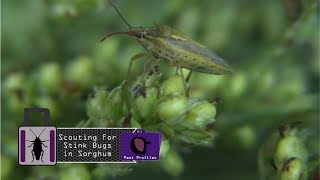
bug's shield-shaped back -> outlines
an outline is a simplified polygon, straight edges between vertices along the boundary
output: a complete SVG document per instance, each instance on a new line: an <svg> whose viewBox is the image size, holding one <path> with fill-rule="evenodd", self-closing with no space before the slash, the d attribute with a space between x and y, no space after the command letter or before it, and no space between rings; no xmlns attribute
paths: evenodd
<svg viewBox="0 0 320 180"><path fill-rule="evenodd" d="M206 73L219 75L220 74L227 74L233 72L233 69L220 57L215 53L203 45L184 34L168 26L163 25L155 28L149 28L145 36L146 41L140 40L141 42L147 44L143 47L150 46L154 48L148 49L153 51L158 56L168 60L173 63L177 66L191 70Z"/></svg>

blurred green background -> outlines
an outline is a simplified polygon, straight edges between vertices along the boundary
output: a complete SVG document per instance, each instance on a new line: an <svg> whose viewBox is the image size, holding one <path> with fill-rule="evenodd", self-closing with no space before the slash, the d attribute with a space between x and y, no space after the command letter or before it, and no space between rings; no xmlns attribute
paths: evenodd
<svg viewBox="0 0 320 180"><path fill-rule="evenodd" d="M51 110L51 119L53 124L59 127L74 127L87 121L86 102L94 87L102 86L109 90L119 85L125 78L130 59L134 55L145 51L139 44L124 36L115 36L102 43L98 42L106 33L128 29L114 10L103 0L2 0L2 19L1 28L2 32L1 99L2 104L1 111L1 178L6 179L72 179L108 178L113 179L203 179L268 179L269 171L264 171L264 166L258 163L259 153L272 134L278 132L278 128L291 123L300 122L296 135L307 148L306 164L308 177L312 177L319 165L319 2L315 0L201 0L119 0L115 3L129 23L134 26L150 27L155 24L168 25L183 32L218 53L235 69L235 73L231 75L218 76L198 73L194 73L189 84L205 99L209 101L217 97L221 98L223 102L217 106L215 137L212 147L175 145L178 160L161 163L157 162L144 162L134 166L130 173L127 167L107 165L101 171L93 164L88 165L80 164L69 165L59 164L54 167L20 167L17 162L17 127L23 124L23 108L32 106L47 107ZM175 68L162 61L159 69L167 77L173 75ZM144 61L134 62L131 78L142 74Z"/></svg>

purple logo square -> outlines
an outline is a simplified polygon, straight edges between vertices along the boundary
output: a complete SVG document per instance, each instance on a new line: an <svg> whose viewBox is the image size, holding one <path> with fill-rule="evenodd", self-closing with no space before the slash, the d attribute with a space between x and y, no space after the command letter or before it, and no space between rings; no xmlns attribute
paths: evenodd
<svg viewBox="0 0 320 180"><path fill-rule="evenodd" d="M159 156L161 141L162 136L161 133L155 132L148 132L140 131L140 133L123 133L121 137L121 159L125 161L129 161L136 160L140 161L147 160L159 160Z"/></svg>

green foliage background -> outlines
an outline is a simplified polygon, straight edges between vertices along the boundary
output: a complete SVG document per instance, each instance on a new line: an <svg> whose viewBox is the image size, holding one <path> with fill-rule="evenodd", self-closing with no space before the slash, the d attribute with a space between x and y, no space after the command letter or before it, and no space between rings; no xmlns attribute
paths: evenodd
<svg viewBox="0 0 320 180"><path fill-rule="evenodd" d="M298 133L293 134L303 141L308 153L307 164L308 177L312 176L319 166L319 2L312 0L271 0L267 1L239 0L205 0L201 1L165 0L118 0L116 4L130 23L134 26L152 26L156 23L170 26L187 34L216 52L236 69L233 75L218 76L198 73L194 73L189 83L203 97L209 101L217 97L223 100L222 104L217 105L217 122L213 147L178 145L170 144L178 151L166 162L139 163L129 174L129 167L118 165L106 166L100 170L93 164L89 165L77 164L71 165L59 164L54 167L20 167L17 162L17 129L23 122L23 108L31 106L50 107L52 123L59 127L69 127L80 126L87 121L86 103L89 95L95 87L103 87L110 91L125 79L130 57L145 50L131 39L124 36L112 37L103 43L99 43L100 37L109 32L123 30L127 28L111 7L107 6L104 0L54 0L50 1L46 0L3 0L2 5L2 33L1 100L2 104L1 111L2 126L1 131L1 177L5 179L39 178L62 179L74 178L78 179L103 178L112 178L116 174L118 179L162 179L177 176L183 179L268 179L273 172L264 169L258 162L258 153L265 143L278 144L269 140L272 133L278 133L278 127L297 122L301 122L298 126ZM173 76L175 68L162 61L159 69L166 77ZM133 63L132 79L142 73L144 60Z"/></svg>

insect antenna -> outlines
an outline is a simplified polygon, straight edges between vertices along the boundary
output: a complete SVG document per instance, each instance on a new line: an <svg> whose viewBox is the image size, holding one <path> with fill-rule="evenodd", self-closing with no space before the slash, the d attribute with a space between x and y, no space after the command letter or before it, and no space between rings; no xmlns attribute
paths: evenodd
<svg viewBox="0 0 320 180"><path fill-rule="evenodd" d="M104 36L100 41L101 42L102 42L109 37L116 34L130 34L127 32L114 32L110 33Z"/></svg>
<svg viewBox="0 0 320 180"><path fill-rule="evenodd" d="M129 28L130 29L132 29L132 26L127 22L118 9L112 2L111 0L108 1L110 5L114 8L120 17L125 23Z"/></svg>
<svg viewBox="0 0 320 180"><path fill-rule="evenodd" d="M38 137L40 137L42 133L43 133L46 128L44 129L43 130Z"/></svg>
<svg viewBox="0 0 320 180"><path fill-rule="evenodd" d="M37 137L35 133L29 128L35 136L36 137Z"/></svg>

